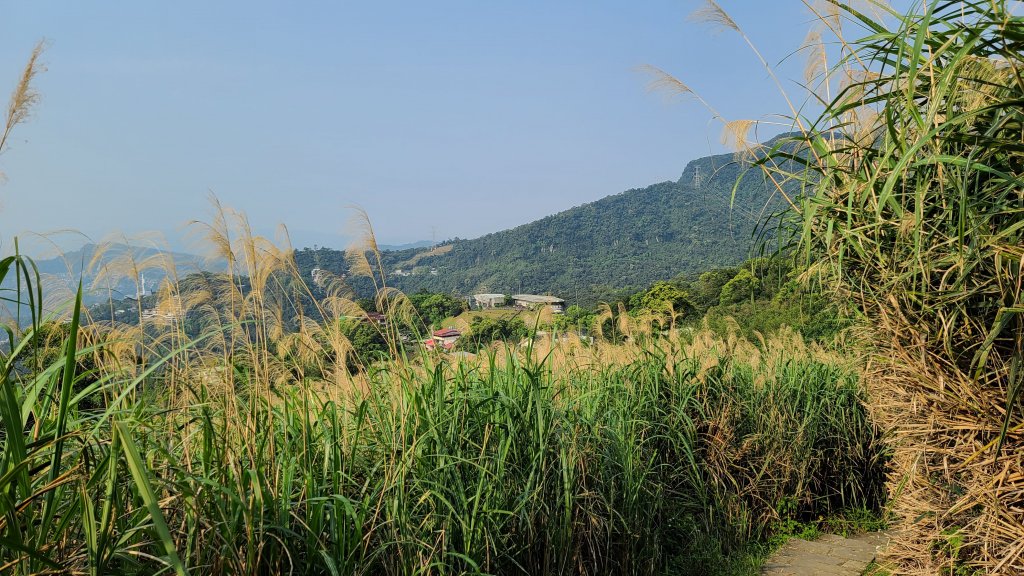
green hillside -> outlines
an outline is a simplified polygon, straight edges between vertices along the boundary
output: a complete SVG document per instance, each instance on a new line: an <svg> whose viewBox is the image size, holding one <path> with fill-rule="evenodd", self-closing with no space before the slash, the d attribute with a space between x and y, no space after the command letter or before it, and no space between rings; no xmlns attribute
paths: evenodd
<svg viewBox="0 0 1024 576"><path fill-rule="evenodd" d="M758 170L747 170L731 153L698 159L688 164L679 180L631 190L561 212L525 225L470 240L457 239L443 243L443 250L416 249L384 252L388 283L409 293L422 290L467 294L482 292L522 292L558 294L571 302L588 302L613 290L646 286L657 280L737 263L748 257L755 243L757 226L776 207ZM297 252L298 266L306 273L316 266L339 274L345 272L343 253L329 249L305 250ZM360 293L367 289L356 279L348 279ZM734 187L739 180L734 202L730 203Z"/></svg>

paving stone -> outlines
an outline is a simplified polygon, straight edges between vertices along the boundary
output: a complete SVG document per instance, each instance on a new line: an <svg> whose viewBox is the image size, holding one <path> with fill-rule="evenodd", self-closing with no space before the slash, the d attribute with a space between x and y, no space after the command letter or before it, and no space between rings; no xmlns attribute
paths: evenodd
<svg viewBox="0 0 1024 576"><path fill-rule="evenodd" d="M888 544L889 536L883 533L870 533L847 539L837 535L825 535L814 541L791 539L766 562L762 568L761 573L767 576L860 576L875 557L879 548Z"/></svg>
<svg viewBox="0 0 1024 576"><path fill-rule="evenodd" d="M876 550L872 549L866 549L846 548L836 547L830 553L831 556L841 561L861 559L868 556L874 556Z"/></svg>
<svg viewBox="0 0 1024 576"><path fill-rule="evenodd" d="M794 549L802 552L811 553L827 554L831 547L828 543L813 541L809 541L797 539L793 539L786 543Z"/></svg>

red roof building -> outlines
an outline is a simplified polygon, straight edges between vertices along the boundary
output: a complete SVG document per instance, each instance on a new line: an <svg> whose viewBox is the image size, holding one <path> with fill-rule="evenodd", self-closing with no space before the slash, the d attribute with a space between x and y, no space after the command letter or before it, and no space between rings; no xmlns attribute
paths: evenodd
<svg viewBox="0 0 1024 576"><path fill-rule="evenodd" d="M446 350L450 350L454 347L455 343L461 335L461 332L453 328L446 328L437 330L433 332L433 337L424 343L428 349L434 349L437 345Z"/></svg>

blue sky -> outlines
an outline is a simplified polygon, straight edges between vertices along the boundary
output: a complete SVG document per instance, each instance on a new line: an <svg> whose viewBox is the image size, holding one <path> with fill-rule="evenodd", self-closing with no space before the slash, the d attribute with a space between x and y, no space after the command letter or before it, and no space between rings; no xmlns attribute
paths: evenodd
<svg viewBox="0 0 1024 576"><path fill-rule="evenodd" d="M497 2L442 0L431 2L70 2L7 2L0 9L0 90L11 90L35 42L44 36L50 44L43 58L48 70L36 82L43 99L30 122L19 127L0 163L7 181L0 185L0 236L7 247L12 234L72 228L98 238L111 231L178 231L188 220L208 218L211 191L225 204L245 211L258 230L285 223L300 243L333 244L349 230L349 205L358 204L368 211L381 243L455 237L469 238L517 225L627 189L678 178L688 160L722 150L719 125L694 101L672 101L645 91L646 79L634 67L651 63L679 76L730 118L763 118L786 110L783 101L740 37L686 20L702 4L696 0L632 2L594 0ZM720 2L774 64L798 49L812 17L800 0L724 0ZM804 63L796 56L779 68L794 92Z"/></svg>

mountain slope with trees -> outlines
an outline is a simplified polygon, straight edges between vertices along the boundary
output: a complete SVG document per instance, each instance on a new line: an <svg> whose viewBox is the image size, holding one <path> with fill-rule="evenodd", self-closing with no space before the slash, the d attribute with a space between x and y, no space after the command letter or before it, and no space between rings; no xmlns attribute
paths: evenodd
<svg viewBox="0 0 1024 576"><path fill-rule="evenodd" d="M420 290L466 294L485 292L513 293L524 292L557 294L571 303L589 304L618 290L646 286L660 279L736 264L749 257L757 242L758 223L780 207L758 170L747 170L747 164L728 154L705 157L689 163L680 179L631 190L570 209L528 224L469 240L456 239L445 242L442 250L414 249L382 253L388 284L411 294ZM339 275L348 271L343 252L327 249L297 251L296 261L305 274L318 267ZM348 279L359 293L368 290L356 279Z"/></svg>

